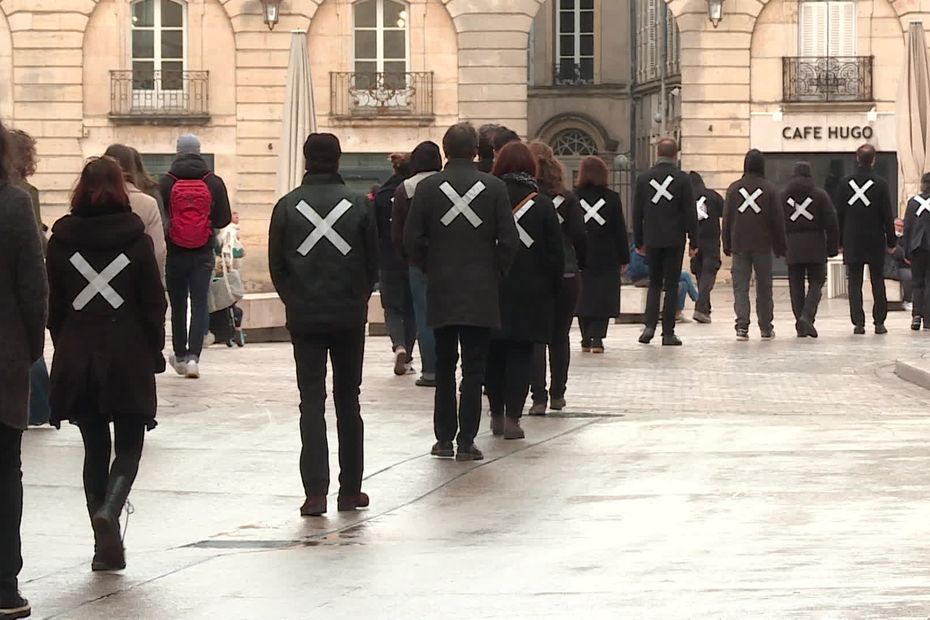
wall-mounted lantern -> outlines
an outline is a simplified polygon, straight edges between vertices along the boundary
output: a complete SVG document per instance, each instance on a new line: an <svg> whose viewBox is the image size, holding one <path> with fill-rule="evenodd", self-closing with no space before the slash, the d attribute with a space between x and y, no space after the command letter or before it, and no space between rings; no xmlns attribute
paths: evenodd
<svg viewBox="0 0 930 620"><path fill-rule="evenodd" d="M279 20L279 13L282 0L261 0L264 22L268 27L270 31L273 31Z"/></svg>
<svg viewBox="0 0 930 620"><path fill-rule="evenodd" d="M716 29L723 18L723 8L724 0L707 0L708 10L708 17L713 27Z"/></svg>

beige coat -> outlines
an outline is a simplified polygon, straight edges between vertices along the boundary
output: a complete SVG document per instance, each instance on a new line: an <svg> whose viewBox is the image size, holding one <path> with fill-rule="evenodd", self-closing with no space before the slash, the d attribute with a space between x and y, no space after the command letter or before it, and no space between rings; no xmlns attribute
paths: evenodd
<svg viewBox="0 0 930 620"><path fill-rule="evenodd" d="M160 210L154 198L138 189L135 185L128 182L126 188L130 201L131 210L143 221L146 234L152 239L154 247L156 259L163 284L165 283L165 274L167 250L164 228Z"/></svg>

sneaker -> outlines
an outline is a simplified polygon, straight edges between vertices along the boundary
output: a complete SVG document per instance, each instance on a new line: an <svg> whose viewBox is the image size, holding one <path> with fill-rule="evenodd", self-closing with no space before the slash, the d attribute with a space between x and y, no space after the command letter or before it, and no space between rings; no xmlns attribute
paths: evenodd
<svg viewBox="0 0 930 620"><path fill-rule="evenodd" d="M662 335L662 346L682 346L682 341L674 334L667 335Z"/></svg>
<svg viewBox="0 0 930 620"><path fill-rule="evenodd" d="M540 402L538 403L533 403L528 412L529 416L545 416L547 412L547 402Z"/></svg>
<svg viewBox="0 0 930 620"><path fill-rule="evenodd" d="M300 509L301 516L312 516L314 517L321 516L327 512L327 497L325 496L316 496L308 497Z"/></svg>
<svg viewBox="0 0 930 620"><path fill-rule="evenodd" d="M169 355L169 364L175 371L178 375L182 376L186 376L187 368L186 361L182 359L179 360L174 354Z"/></svg>
<svg viewBox="0 0 930 620"><path fill-rule="evenodd" d="M431 455L440 458L451 458L455 456L453 444L451 441L437 441L432 448Z"/></svg>
<svg viewBox="0 0 930 620"><path fill-rule="evenodd" d="M407 375L416 374L416 370L413 365L412 362L408 362L405 366L405 374Z"/></svg>
<svg viewBox="0 0 930 620"><path fill-rule="evenodd" d="M708 324L712 323L711 315L701 312L695 311L693 315L693 320L700 324Z"/></svg>
<svg viewBox="0 0 930 620"><path fill-rule="evenodd" d="M485 459L483 453L473 444L466 446L459 446L455 457L456 461L477 461Z"/></svg>
<svg viewBox="0 0 930 620"><path fill-rule="evenodd" d="M11 593L0 595L0 619L5 620L14 620L31 617L31 604L17 592L15 591Z"/></svg>
<svg viewBox="0 0 930 620"><path fill-rule="evenodd" d="M491 415L490 428L493 436L502 436L504 433L504 414L496 414L492 413Z"/></svg>
<svg viewBox="0 0 930 620"><path fill-rule="evenodd" d="M922 321L921 317L916 316L912 318L911 330L915 331L919 331L921 329Z"/></svg>
<svg viewBox="0 0 930 620"><path fill-rule="evenodd" d="M407 374L407 352L405 348L401 346L396 348L394 353L395 357L394 370L394 375L401 376Z"/></svg>
<svg viewBox="0 0 930 620"><path fill-rule="evenodd" d="M525 433L520 424L520 418L505 417L504 424L504 440L516 440L525 438Z"/></svg>
<svg viewBox="0 0 930 620"><path fill-rule="evenodd" d="M370 504L370 498L366 493L360 492L356 495L339 495L337 501L337 510L340 512L347 512L354 511L360 508L367 508Z"/></svg>
<svg viewBox="0 0 930 620"><path fill-rule="evenodd" d="M563 398L551 398L550 404L550 408L555 411L562 411L566 406L566 400Z"/></svg>
<svg viewBox="0 0 930 620"><path fill-rule="evenodd" d="M878 324L877 326L876 324L874 329L876 335L884 335L888 333L888 331L884 324Z"/></svg>
<svg viewBox="0 0 930 620"><path fill-rule="evenodd" d="M212 332L208 332L205 336L203 345L204 344L205 347L209 347L216 343L216 335Z"/></svg>
<svg viewBox="0 0 930 620"><path fill-rule="evenodd" d="M416 380L415 385L421 387L435 388L437 384L435 378L429 378L422 376Z"/></svg>
<svg viewBox="0 0 930 620"><path fill-rule="evenodd" d="M199 365L197 361L193 360L189 360L186 364L185 369L185 377L191 379L199 379L200 377Z"/></svg>
<svg viewBox="0 0 930 620"><path fill-rule="evenodd" d="M639 343L644 344L650 344L655 335L655 327L649 327L645 327L638 340Z"/></svg>
<svg viewBox="0 0 930 620"><path fill-rule="evenodd" d="M775 339L775 333L774 329L767 331L761 331L761 339L764 341L770 341Z"/></svg>
<svg viewBox="0 0 930 620"><path fill-rule="evenodd" d="M748 328L736 328L736 339L739 341L749 341L749 333Z"/></svg>

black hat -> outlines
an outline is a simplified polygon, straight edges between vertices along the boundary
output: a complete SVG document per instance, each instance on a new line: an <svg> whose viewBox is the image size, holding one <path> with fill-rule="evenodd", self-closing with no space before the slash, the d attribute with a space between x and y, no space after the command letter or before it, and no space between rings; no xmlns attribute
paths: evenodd
<svg viewBox="0 0 930 620"><path fill-rule="evenodd" d="M339 168L339 161L342 153L339 140L335 135L328 133L313 133L308 136L303 149L306 162L306 168L308 172L337 172Z"/></svg>

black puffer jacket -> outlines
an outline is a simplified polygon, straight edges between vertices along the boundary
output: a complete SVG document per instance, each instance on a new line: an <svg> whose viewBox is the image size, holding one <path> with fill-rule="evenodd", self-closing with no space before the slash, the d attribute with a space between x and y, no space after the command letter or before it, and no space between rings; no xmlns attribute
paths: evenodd
<svg viewBox="0 0 930 620"><path fill-rule="evenodd" d="M822 189L816 186L812 177L810 164L800 161L795 167L793 177L786 186L782 194L787 242L787 252L786 256L788 264L816 264L825 263L827 258L838 255L839 233L837 215L829 195Z"/></svg>

